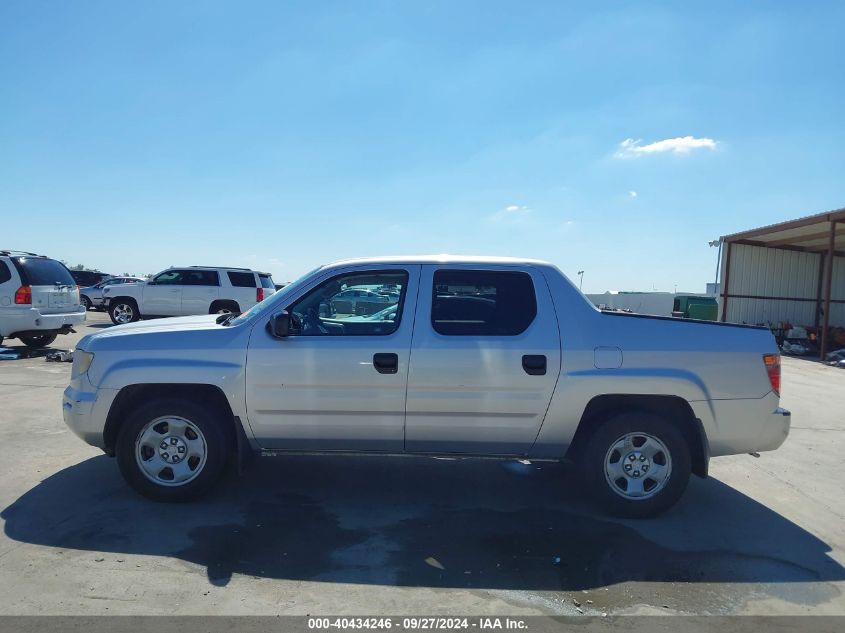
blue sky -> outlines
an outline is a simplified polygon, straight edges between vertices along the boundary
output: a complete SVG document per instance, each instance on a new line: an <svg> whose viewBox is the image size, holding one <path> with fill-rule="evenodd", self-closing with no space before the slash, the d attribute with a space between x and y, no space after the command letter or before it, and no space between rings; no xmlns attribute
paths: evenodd
<svg viewBox="0 0 845 633"><path fill-rule="evenodd" d="M573 279L584 268L584 291L616 289L702 290L715 274L716 252L706 243L722 234L845 206L845 54L840 44L845 2L578 3L543 2L12 2L0 3L0 223L3 247L31 250L112 272L152 273L171 265L212 264L248 266L272 272L277 281L288 281L321 263L349 256L439 253L531 256L553 261Z"/></svg>

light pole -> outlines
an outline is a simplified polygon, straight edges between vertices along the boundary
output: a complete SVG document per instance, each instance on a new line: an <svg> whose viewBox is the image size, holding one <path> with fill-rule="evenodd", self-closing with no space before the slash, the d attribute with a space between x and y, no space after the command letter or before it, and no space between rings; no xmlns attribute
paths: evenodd
<svg viewBox="0 0 845 633"><path fill-rule="evenodd" d="M723 243L721 237L716 240L710 241L708 243L710 247L718 247L717 261L716 272L714 282L714 291L717 296L719 294L717 290L719 279L719 274L721 261L722 247Z"/></svg>
<svg viewBox="0 0 845 633"><path fill-rule="evenodd" d="M577 273L580 279L579 282L579 291L583 290L582 289L583 281L584 270L581 270Z"/></svg>

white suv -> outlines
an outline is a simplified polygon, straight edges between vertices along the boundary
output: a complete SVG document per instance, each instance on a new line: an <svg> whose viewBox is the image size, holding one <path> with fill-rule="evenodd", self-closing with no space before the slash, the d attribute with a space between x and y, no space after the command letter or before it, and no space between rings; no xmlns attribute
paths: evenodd
<svg viewBox="0 0 845 633"><path fill-rule="evenodd" d="M29 347L42 347L50 345L59 334L69 333L73 326L85 322L85 308L81 305L79 291L68 269L58 261L32 253L18 251L0 250L0 343L5 338L17 338Z"/></svg>
<svg viewBox="0 0 845 633"><path fill-rule="evenodd" d="M170 268L141 283L107 285L103 289L103 302L114 324L123 324L136 321L140 318L189 315L239 313L247 310L276 291L270 274L241 268L191 266L184 268Z"/></svg>

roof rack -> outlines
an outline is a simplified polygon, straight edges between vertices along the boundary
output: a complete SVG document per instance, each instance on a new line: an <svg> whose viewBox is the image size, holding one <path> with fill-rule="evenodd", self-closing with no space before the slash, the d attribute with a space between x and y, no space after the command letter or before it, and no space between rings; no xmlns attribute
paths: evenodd
<svg viewBox="0 0 845 633"><path fill-rule="evenodd" d="M27 256L44 257L35 253L10 249L0 249L0 255L11 256Z"/></svg>
<svg viewBox="0 0 845 633"><path fill-rule="evenodd" d="M204 268L215 269L236 270L251 271L251 269L247 268L232 267L224 266L198 266L191 266L188 268Z"/></svg>

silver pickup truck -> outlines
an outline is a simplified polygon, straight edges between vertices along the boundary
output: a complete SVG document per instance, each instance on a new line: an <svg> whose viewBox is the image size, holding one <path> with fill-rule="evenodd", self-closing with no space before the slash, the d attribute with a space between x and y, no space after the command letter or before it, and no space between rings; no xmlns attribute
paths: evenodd
<svg viewBox="0 0 845 633"><path fill-rule="evenodd" d="M669 508L683 493L690 475L707 476L709 457L777 449L788 435L791 414L779 407L780 359L772 333L762 328L598 311L555 266L532 259L440 257L354 259L320 267L242 314L203 315L121 325L82 338L75 353L71 381L63 396L64 421L80 438L114 456L127 483L148 498L180 501L208 491L231 460L244 460L253 454L336 453L444 455L575 462L592 497L614 515L648 517Z"/></svg>

